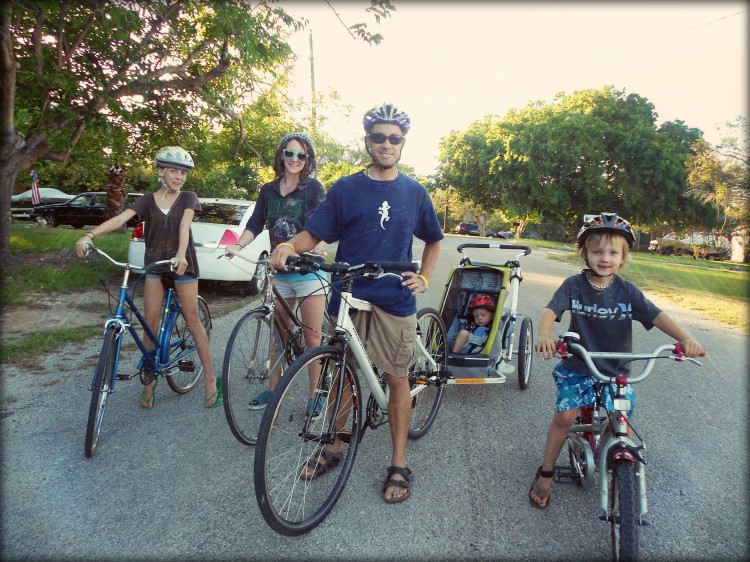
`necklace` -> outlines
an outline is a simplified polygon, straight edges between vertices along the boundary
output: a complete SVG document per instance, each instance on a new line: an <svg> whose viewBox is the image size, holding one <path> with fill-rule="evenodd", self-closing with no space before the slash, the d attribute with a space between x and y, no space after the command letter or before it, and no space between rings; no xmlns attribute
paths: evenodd
<svg viewBox="0 0 750 562"><path fill-rule="evenodd" d="M610 279L606 286L598 286L594 284L591 280L589 276L589 273L587 271L586 276L587 282L588 282L590 286L596 290L602 291L610 287L613 283L616 276L615 274L612 274Z"/></svg>
<svg viewBox="0 0 750 562"><path fill-rule="evenodd" d="M389 180L387 179L383 180L379 180L371 176L369 167L364 170L366 176L370 179L374 181L393 181L398 177L399 173L398 169L394 170L396 171L394 177Z"/></svg>

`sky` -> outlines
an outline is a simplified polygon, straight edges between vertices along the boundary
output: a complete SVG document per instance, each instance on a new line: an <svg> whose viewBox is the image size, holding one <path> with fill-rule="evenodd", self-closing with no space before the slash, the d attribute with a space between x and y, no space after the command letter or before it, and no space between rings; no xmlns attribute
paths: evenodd
<svg viewBox="0 0 750 562"><path fill-rule="evenodd" d="M699 1L687 2L604 1L446 2L391 0L398 10L379 24L364 9L370 5L366 0L330 1L346 25L364 21L371 32L381 33L385 39L377 46L353 39L325 1L292 1L281 4L289 13L309 19L308 29L294 34L289 42L299 58L291 76L293 96L311 100L310 33L312 29L315 90L320 95L337 92L342 106L353 106L349 115L343 108L330 112L325 128L337 141L351 145L363 136L361 117L368 108L390 101L410 115L413 124L401 159L420 175L432 174L437 164L438 142L451 131L461 131L487 114L502 116L510 110L522 108L534 101L552 102L555 95L611 85L627 94L635 93L651 101L658 116L657 124L680 119L688 126L701 129L709 142L716 145L720 139L719 127L741 115L747 117L748 3Z"/></svg>

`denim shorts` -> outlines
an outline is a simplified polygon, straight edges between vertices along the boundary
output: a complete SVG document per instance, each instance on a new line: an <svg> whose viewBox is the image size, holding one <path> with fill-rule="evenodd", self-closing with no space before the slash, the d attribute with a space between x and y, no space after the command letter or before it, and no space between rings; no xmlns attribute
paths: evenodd
<svg viewBox="0 0 750 562"><path fill-rule="evenodd" d="M298 299L313 295L317 295L326 296L327 285L327 281L311 273L308 279L298 280L289 280L285 279L280 275L274 277L273 283L280 295L286 299Z"/></svg>
<svg viewBox="0 0 750 562"><path fill-rule="evenodd" d="M554 368L553 373L554 380L557 387L557 394L555 410L559 412L566 411L595 403L594 382L599 380L590 375L576 372L565 368L561 362ZM606 384L601 395L606 409L611 412L614 410L612 398L614 385ZM631 408L628 413L628 418L632 417L635 404L635 398L632 386L628 384L625 388L625 396L631 400Z"/></svg>
<svg viewBox="0 0 750 562"><path fill-rule="evenodd" d="M199 281L196 277L188 275L178 275L174 274L172 276L175 284L187 284L197 282ZM161 279L164 274L154 273L147 273L145 278L152 279Z"/></svg>

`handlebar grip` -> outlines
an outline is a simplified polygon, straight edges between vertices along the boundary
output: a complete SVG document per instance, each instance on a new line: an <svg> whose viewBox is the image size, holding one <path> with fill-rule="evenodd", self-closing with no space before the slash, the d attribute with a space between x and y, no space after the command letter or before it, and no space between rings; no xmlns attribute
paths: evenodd
<svg viewBox="0 0 750 562"><path fill-rule="evenodd" d="M384 261L379 263L384 270L394 270L399 272L403 272L408 271L416 273L419 271L419 264L415 262L398 262Z"/></svg>

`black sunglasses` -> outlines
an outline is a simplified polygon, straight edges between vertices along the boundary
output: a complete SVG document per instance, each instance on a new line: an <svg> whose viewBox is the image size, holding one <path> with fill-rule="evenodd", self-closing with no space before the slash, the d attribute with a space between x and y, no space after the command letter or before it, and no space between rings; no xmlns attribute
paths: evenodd
<svg viewBox="0 0 750 562"><path fill-rule="evenodd" d="M294 159L295 155L299 161L304 162L307 158L307 154L303 152L298 152L288 149L283 149L282 154L285 159L290 160Z"/></svg>
<svg viewBox="0 0 750 562"><path fill-rule="evenodd" d="M391 145L396 145L401 144L404 140L404 136L393 134L387 136L382 133L369 133L367 135L373 143L378 144L383 144L387 139Z"/></svg>

